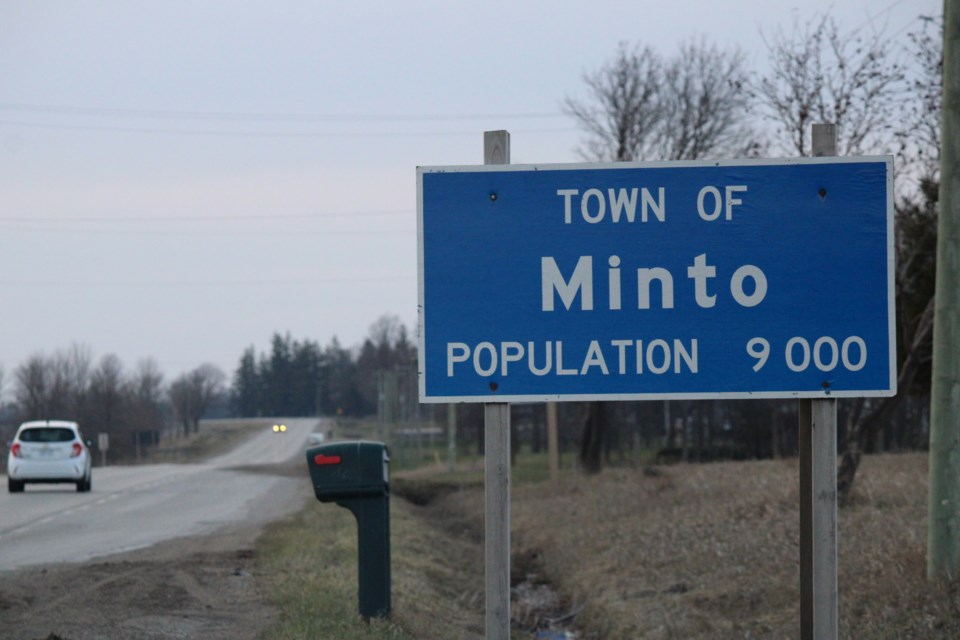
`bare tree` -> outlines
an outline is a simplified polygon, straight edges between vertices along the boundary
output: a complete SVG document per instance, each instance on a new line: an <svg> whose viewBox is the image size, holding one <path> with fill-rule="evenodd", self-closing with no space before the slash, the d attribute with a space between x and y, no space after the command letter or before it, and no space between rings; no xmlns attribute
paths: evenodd
<svg viewBox="0 0 960 640"><path fill-rule="evenodd" d="M940 165L940 120L942 96L943 38L943 17L920 16L922 27L908 34L911 43L910 52L916 65L917 73L908 76L907 81L909 99L904 102L903 124L895 134L899 142L898 160L906 169L906 173L917 176L920 182L924 180L938 180Z"/></svg>
<svg viewBox="0 0 960 640"><path fill-rule="evenodd" d="M895 280L898 342L898 392L895 396L868 401L862 398L855 400L848 422L838 470L838 493L843 500L851 491L863 452L889 421L905 398L912 393L923 396L929 393L931 372L934 311L934 294L937 235L937 183L931 179L925 179L921 187L922 202L902 201L898 207L897 267Z"/></svg>
<svg viewBox="0 0 960 640"><path fill-rule="evenodd" d="M897 253L896 292L898 345L898 392L896 396L870 402L857 399L849 422L838 472L838 494L846 499L852 488L862 453L889 421L900 404L911 392L922 396L929 393L931 372L938 204L938 183L942 81L942 19L924 19L922 29L909 34L917 72L907 76L909 90L902 95L905 118L896 134L901 143L899 155L907 169L899 174L907 177L908 189L901 186L901 197L897 207L896 246ZM920 185L916 190L908 187L915 178Z"/></svg>
<svg viewBox="0 0 960 640"><path fill-rule="evenodd" d="M193 405L194 401L191 392L188 374L182 374L171 383L168 390L168 394L172 409L178 425L175 435L179 435L181 427L184 435L189 435L192 424L192 416L194 412Z"/></svg>
<svg viewBox="0 0 960 640"><path fill-rule="evenodd" d="M90 380L86 396L85 420L87 430L117 434L125 429L124 415L126 396L122 361L115 355L109 354L101 358L98 365L90 375Z"/></svg>
<svg viewBox="0 0 960 640"><path fill-rule="evenodd" d="M821 15L802 26L795 21L790 35L778 30L766 44L772 65L770 72L756 83L756 92L766 117L776 124L781 148L790 154L809 154L809 132L814 122L837 123L840 153L889 152L898 146L902 164L932 166L928 158L939 155L940 40L929 33L929 21L922 32L911 34L916 64L906 68L898 58L898 50L881 31L842 31L829 15ZM895 275L898 345L898 395L889 398L852 401L838 471L838 491L842 499L850 493L862 453L893 416L900 403L909 394L928 385L932 328L934 260L936 244L936 181L931 170L921 170L918 189L904 189L904 180L898 180L897 268Z"/></svg>
<svg viewBox="0 0 960 640"><path fill-rule="evenodd" d="M14 396L22 419L26 420L35 419L42 419L48 417L48 393L49 383L46 359L41 353L35 353L17 367L14 374L15 383Z"/></svg>
<svg viewBox="0 0 960 640"><path fill-rule="evenodd" d="M135 371L126 385L127 405L127 418L130 430L134 437L135 454L138 460L141 455L141 436L143 432L158 431L162 428L164 420L163 403L164 399L163 376L155 360L149 358L139 361Z"/></svg>
<svg viewBox="0 0 960 640"><path fill-rule="evenodd" d="M651 48L629 47L621 42L613 60L594 72L582 77L589 90L589 101L583 101L568 97L564 102L564 109L575 118L587 135L580 152L586 159L602 161L624 161L641 159L651 154L656 144L657 136L656 125L660 122L662 106L658 96L663 76L663 61Z"/></svg>
<svg viewBox="0 0 960 640"><path fill-rule="evenodd" d="M148 358L138 362L137 368L131 379L131 390L133 399L146 413L145 419L141 421L144 425L155 424L154 416L159 415L159 408L163 400L163 375L154 359Z"/></svg>
<svg viewBox="0 0 960 640"><path fill-rule="evenodd" d="M102 357L96 367L92 367L91 350L86 346L74 344L68 349L56 351L50 358L38 353L30 357L16 369L14 395L22 419L67 419L79 421L84 428L92 433L101 432L120 437L113 446L117 451L131 447L131 442L127 435L141 429L159 429L165 418L163 376L154 360L140 361L135 372L128 377L119 358L112 354ZM218 380L215 375L208 375L204 379ZM209 386L200 395L202 400L208 392Z"/></svg>
<svg viewBox="0 0 960 640"><path fill-rule="evenodd" d="M67 417L76 416L85 410L86 394L90 379L91 364L93 359L91 349L85 345L73 344L69 349L57 351L47 362L50 384L48 410L50 417Z"/></svg>
<svg viewBox="0 0 960 640"><path fill-rule="evenodd" d="M741 155L755 145L747 119L749 100L743 54L738 49L722 50L700 38L682 44L676 57L665 60L649 47L631 49L625 44L621 44L612 60L595 72L583 75L590 95L586 100L567 97L563 104L564 110L574 118L587 135L580 152L584 159L606 161L697 159L710 156L734 154Z"/></svg>
<svg viewBox="0 0 960 640"><path fill-rule="evenodd" d="M586 415L580 441L579 459L583 469L587 473L598 473L602 467L604 448L610 436L609 431L608 411L607 402L593 401L588 404Z"/></svg>
<svg viewBox="0 0 960 640"><path fill-rule="evenodd" d="M704 39L684 42L675 58L665 61L649 47L631 48L622 43L612 60L598 70L583 77L590 94L586 101L567 97L563 105L585 132L586 137L580 152L586 159L604 161L656 160L685 160L724 155L745 155L758 148L747 119L749 104L743 54L737 49L722 51ZM585 471L595 472L600 470L604 453L609 451L610 429L617 429L617 423L609 418L614 414L599 401L588 405L581 435L580 460Z"/></svg>
<svg viewBox="0 0 960 640"><path fill-rule="evenodd" d="M219 368L211 364L204 364L193 371L183 374L171 383L168 393L177 419L184 429L184 433L197 432L199 428L199 421L206 412L213 400L222 392L226 376Z"/></svg>
<svg viewBox="0 0 960 640"><path fill-rule="evenodd" d="M688 41L681 45L678 55L667 63L664 72L664 85L660 93L661 119L655 159L670 160L698 159L708 157L728 156L739 157L755 153L759 146L745 116L749 111L748 76L745 70L743 53L738 49L723 51L704 39Z"/></svg>
<svg viewBox="0 0 960 640"><path fill-rule="evenodd" d="M755 92L764 116L775 124L783 152L807 156L810 152L809 130L813 123L832 123L838 126L838 150L842 155L861 154L868 150L889 149L904 92L905 73L896 51L882 31L866 32L863 28L842 32L830 14L822 14L803 24L795 19L790 34L778 29L765 41L771 68L756 84Z"/></svg>

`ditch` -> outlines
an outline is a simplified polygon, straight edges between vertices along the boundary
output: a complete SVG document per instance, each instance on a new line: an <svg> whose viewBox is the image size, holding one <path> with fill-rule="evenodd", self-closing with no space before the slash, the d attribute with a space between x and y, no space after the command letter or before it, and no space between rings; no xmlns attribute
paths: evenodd
<svg viewBox="0 0 960 640"><path fill-rule="evenodd" d="M513 630L525 633L537 640L585 640L586 636L575 628L580 607L569 601L550 583L539 553L526 551L514 555L511 562L511 626ZM464 539L482 548L483 543L483 497L482 486L475 483L448 482L429 480L395 480L392 485L393 493L420 508L419 513L432 526L441 530L447 535ZM470 600L475 600L477 608L483 613L482 589ZM476 566L477 579L482 586L483 566Z"/></svg>

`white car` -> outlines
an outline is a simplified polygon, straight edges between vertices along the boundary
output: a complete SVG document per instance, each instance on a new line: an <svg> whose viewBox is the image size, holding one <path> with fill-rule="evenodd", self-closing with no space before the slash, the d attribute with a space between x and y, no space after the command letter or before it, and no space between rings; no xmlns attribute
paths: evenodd
<svg viewBox="0 0 960 640"><path fill-rule="evenodd" d="M77 423L68 421L46 420L26 422L20 425L10 446L7 465L8 489L10 493L22 492L26 483L75 483L78 492L89 492L92 487L92 462L88 443L84 441Z"/></svg>

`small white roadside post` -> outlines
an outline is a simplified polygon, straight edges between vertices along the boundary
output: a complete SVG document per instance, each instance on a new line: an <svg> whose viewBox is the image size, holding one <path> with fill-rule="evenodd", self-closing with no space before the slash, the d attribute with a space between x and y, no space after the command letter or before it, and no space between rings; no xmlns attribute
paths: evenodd
<svg viewBox="0 0 960 640"><path fill-rule="evenodd" d="M102 468L106 466L106 455L109 448L109 434L105 433L98 433L98 449L100 452L101 464Z"/></svg>
<svg viewBox="0 0 960 640"><path fill-rule="evenodd" d="M509 403L485 403L485 412L485 627L487 640L510 640L510 477L511 473L510 408ZM510 164L510 135L506 130L484 132L484 164Z"/></svg>
<svg viewBox="0 0 960 640"><path fill-rule="evenodd" d="M830 640L838 637L837 525L837 414L836 399L799 399L800 493L800 566L801 598L801 640ZM812 131L812 148L814 156L835 156L837 143L836 124L814 124Z"/></svg>

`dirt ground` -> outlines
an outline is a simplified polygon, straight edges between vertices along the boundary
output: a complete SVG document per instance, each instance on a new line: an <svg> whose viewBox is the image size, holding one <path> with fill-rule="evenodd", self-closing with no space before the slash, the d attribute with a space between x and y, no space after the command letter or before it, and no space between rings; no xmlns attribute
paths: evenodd
<svg viewBox="0 0 960 640"><path fill-rule="evenodd" d="M277 613L268 603L255 571L255 541L268 522L303 505L310 493L307 482L302 491L261 506L248 523L232 526L212 535L180 538L147 548L78 564L58 564L0 573L0 640L174 640L200 638L207 640L240 640L257 638L271 623ZM259 472L289 475L302 470L281 465L255 469Z"/></svg>
<svg viewBox="0 0 960 640"><path fill-rule="evenodd" d="M178 539L147 549L130 552L83 564L63 565L26 569L0 576L0 638L15 640L101 640L105 638L147 640L166 640L196 638L219 640L255 638L272 622L275 612L266 602L253 572L254 544L260 527L246 527L210 536Z"/></svg>

